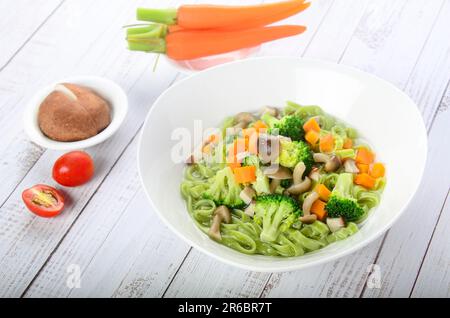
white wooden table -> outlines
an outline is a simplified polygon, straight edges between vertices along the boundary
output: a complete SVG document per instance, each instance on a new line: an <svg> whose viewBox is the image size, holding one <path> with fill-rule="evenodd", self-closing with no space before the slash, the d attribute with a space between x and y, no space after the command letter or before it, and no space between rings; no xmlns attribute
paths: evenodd
<svg viewBox="0 0 450 318"><path fill-rule="evenodd" d="M429 131L429 161L421 188L404 215L386 235L356 253L332 263L302 271L278 274L253 273L222 264L188 246L161 224L147 202L138 180L136 161L137 136L146 114L157 96L183 76L164 62L159 62L156 73L151 72L155 56L128 52L125 48L122 26L133 21L135 7L176 5L181 1L95 0L2 0L0 7L0 297L344 297L398 297L450 296L450 203L448 199L450 180L450 0L315 0L311 9L289 21L308 25L309 31L300 38L283 40L264 47L263 55L287 55L321 59L353 66L377 75L393 83L416 101ZM130 112L125 124L114 138L89 150L98 167L95 179L86 186L66 191L72 199L62 216L50 220L37 218L26 212L20 196L23 189L38 183L54 184L50 177L52 164L61 153L45 150L31 143L24 133L21 122L24 106L35 90L47 83L75 74L88 74L108 77L121 85L129 94ZM78 270L81 277L80 288L73 282ZM256 3L261 1L222 1L222 3Z"/></svg>

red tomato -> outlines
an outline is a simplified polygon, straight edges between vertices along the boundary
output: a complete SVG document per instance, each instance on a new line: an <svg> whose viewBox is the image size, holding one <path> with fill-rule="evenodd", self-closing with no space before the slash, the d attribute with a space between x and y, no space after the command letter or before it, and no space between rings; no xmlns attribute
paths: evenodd
<svg viewBox="0 0 450 318"><path fill-rule="evenodd" d="M22 194L22 198L25 204L30 211L39 216L47 218L51 218L56 216L60 214L64 208L64 198L55 188L45 185L38 185L26 190Z"/></svg>
<svg viewBox="0 0 450 318"><path fill-rule="evenodd" d="M75 151L66 154L59 158L55 163L53 167L53 179L61 185L69 187L76 187L82 185L86 183L93 177L94 173L94 163L90 155L85 152L79 151Z"/></svg>

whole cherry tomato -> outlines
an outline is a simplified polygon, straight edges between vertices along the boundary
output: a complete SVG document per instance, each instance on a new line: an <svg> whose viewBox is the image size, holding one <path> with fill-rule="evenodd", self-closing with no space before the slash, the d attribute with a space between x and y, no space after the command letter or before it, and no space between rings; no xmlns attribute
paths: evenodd
<svg viewBox="0 0 450 318"><path fill-rule="evenodd" d="M53 171L52 175L54 180L61 185L69 187L76 187L84 184L91 180L94 174L94 163L90 155L85 152L79 151L73 151L75 152L70 152L60 157L55 163L53 167Z"/></svg>
<svg viewBox="0 0 450 318"><path fill-rule="evenodd" d="M56 216L60 214L64 208L64 198L59 191L52 187L45 185L40 184L26 190L22 194L22 198L25 204L30 211L37 215L41 217L47 218L51 218Z"/></svg>

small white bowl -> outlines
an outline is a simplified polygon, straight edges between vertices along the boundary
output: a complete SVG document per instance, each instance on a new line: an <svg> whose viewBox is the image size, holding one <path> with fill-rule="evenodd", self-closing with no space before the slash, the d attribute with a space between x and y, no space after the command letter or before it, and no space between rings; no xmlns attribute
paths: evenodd
<svg viewBox="0 0 450 318"><path fill-rule="evenodd" d="M78 76L63 79L47 86L38 91L29 101L24 116L24 128L26 133L33 142L47 149L56 150L68 151L80 149L85 149L96 145L110 138L119 128L125 119L128 109L128 100L126 95L122 88L112 81L108 79L94 76ZM53 140L44 135L38 124L38 113L41 104L50 93L54 90L56 85L63 83L71 83L81 85L90 88L102 97L108 101L111 108L111 121L110 125L97 135L87 139L75 142L62 142Z"/></svg>
<svg viewBox="0 0 450 318"><path fill-rule="evenodd" d="M427 133L418 108L410 98L391 84L374 76L346 66L318 61L295 58L284 58L266 57L235 62L213 68L196 74L176 84L162 94L154 104L143 127L138 147L138 163L141 180L146 193L154 209L162 220L179 236L194 247L226 263L253 271L270 272L290 271L318 265L352 253L371 242L389 229L405 210L418 188L424 171L427 154ZM203 119L203 128L214 127L226 117L243 111L254 110L266 105L283 106L288 99L307 105L320 105L325 111L338 117L357 129L371 144L387 168L387 183L380 205L373 210L360 231L350 238L330 245L320 250L299 257L285 258L241 254L208 238L194 223L180 194L180 185L185 165L173 163L172 154L178 154L180 127L194 133L197 127L195 120Z"/></svg>

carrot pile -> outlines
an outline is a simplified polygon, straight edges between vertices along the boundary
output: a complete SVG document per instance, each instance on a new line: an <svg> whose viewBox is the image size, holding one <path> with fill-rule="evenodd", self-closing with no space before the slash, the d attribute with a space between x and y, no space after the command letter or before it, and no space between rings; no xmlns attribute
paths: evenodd
<svg viewBox="0 0 450 318"><path fill-rule="evenodd" d="M152 24L136 27L127 28L127 39L130 50L158 53L163 53L175 60L189 60L207 56L225 53L245 48L253 47L268 42L300 34L305 31L307 27L296 25L284 25L270 26L270 24L277 22L303 11L311 5L303 0L290 0L282 2L248 6L190 5L184 5L176 9L157 9L137 8L137 20L151 22Z"/></svg>

